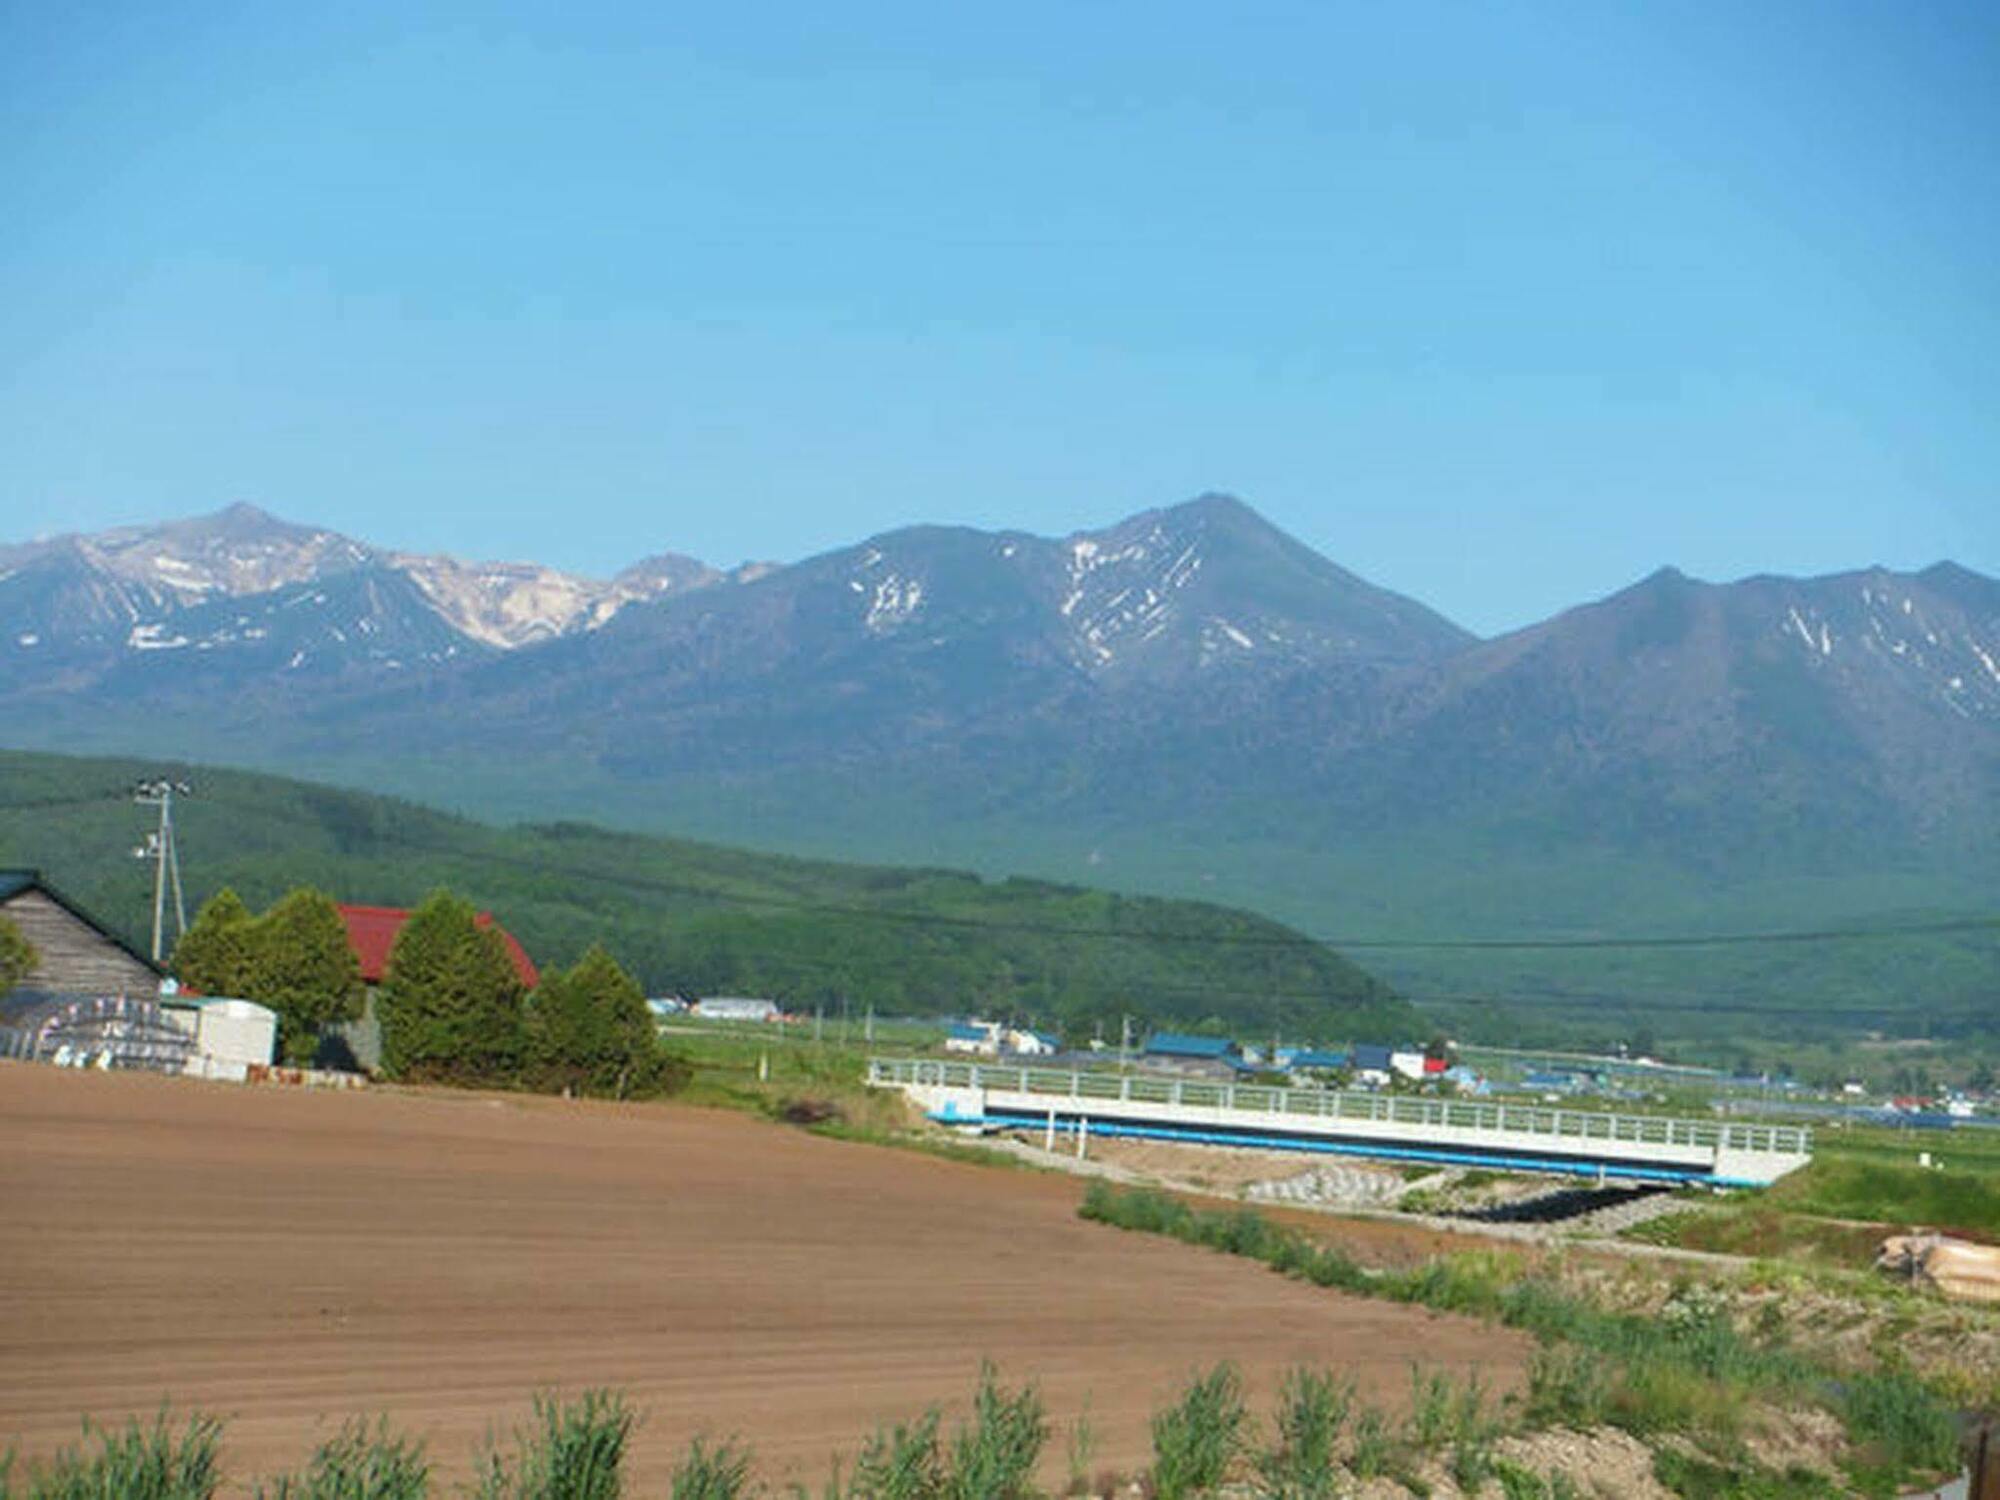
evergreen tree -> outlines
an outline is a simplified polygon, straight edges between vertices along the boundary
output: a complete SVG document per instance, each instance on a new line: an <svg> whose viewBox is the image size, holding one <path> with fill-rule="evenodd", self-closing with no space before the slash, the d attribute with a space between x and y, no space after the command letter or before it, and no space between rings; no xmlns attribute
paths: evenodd
<svg viewBox="0 0 2000 1500"><path fill-rule="evenodd" d="M250 998L270 1007L280 1016L280 1048L289 1063L309 1063L325 1025L360 1018L366 997L358 962L336 904L324 893L305 886L290 891L251 926Z"/></svg>
<svg viewBox="0 0 2000 1500"><path fill-rule="evenodd" d="M0 914L0 995L4 995L35 969L39 962L39 954L10 919Z"/></svg>
<svg viewBox="0 0 2000 1500"><path fill-rule="evenodd" d="M522 986L500 936L491 926L481 927L471 904L440 888L415 910L398 935L377 1001L383 1036L383 1067L394 1078L469 1082L511 1080L520 1064L523 1039Z"/></svg>
<svg viewBox="0 0 2000 1500"><path fill-rule="evenodd" d="M653 1018L638 984L602 947L594 945L569 971L550 974L531 998L528 1011L529 1056L533 1082L539 1087L623 1098L658 1093L670 1085L669 1066L662 1055Z"/></svg>
<svg viewBox="0 0 2000 1500"><path fill-rule="evenodd" d="M255 979L256 919L231 887L225 887L203 904L193 923L177 942L172 957L172 971L181 982L202 994L248 998Z"/></svg>

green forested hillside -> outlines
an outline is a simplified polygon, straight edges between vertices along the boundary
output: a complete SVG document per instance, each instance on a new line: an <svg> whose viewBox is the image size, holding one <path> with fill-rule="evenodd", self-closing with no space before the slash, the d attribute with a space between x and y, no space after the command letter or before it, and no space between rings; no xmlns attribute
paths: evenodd
<svg viewBox="0 0 2000 1500"><path fill-rule="evenodd" d="M1204 903L1127 896L1027 880L989 881L950 870L871 867L794 859L571 824L497 828L400 801L246 772L161 767L158 763L0 752L0 865L37 866L68 892L139 940L150 919L150 867L131 857L153 816L128 796L135 780L171 770L192 780L197 794L176 807L190 907L227 884L255 908L306 882L353 903L412 904L443 884L492 909L542 963L571 963L594 941L602 942L654 992L751 993L824 1007L918 1015L984 1011L1059 1026L1079 1038L1100 1024L1115 1037L1120 1019L1327 1040L1409 1036L1422 1022L1390 988L1332 952L1265 918Z"/></svg>

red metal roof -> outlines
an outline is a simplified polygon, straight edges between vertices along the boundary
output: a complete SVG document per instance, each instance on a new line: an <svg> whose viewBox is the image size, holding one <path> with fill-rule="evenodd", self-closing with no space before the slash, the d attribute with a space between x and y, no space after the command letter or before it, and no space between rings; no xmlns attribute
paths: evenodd
<svg viewBox="0 0 2000 1500"><path fill-rule="evenodd" d="M346 925L350 942L356 952L364 982L377 985L384 978L395 939L412 912L407 909L341 904L338 909ZM476 915L476 926L497 930L508 955L525 988L533 990L539 983L538 969L514 936L495 922L491 912L481 912Z"/></svg>

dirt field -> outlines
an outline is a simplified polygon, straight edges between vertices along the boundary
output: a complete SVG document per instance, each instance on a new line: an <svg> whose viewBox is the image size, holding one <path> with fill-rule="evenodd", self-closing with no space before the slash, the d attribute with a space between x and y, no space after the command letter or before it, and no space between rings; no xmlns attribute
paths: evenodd
<svg viewBox="0 0 2000 1500"><path fill-rule="evenodd" d="M982 1355L1041 1385L1059 1425L1088 1407L1100 1442L1095 1467L1142 1464L1146 1416L1194 1365L1228 1357L1242 1364L1261 1403L1288 1362L1345 1366L1384 1404L1396 1404L1412 1359L1483 1370L1494 1385L1512 1386L1527 1349L1513 1334L1294 1285L1252 1264L1078 1221L1079 1182L824 1140L734 1115L669 1107L617 1107L444 1093L308 1093L0 1064L0 1442L39 1455L76 1436L79 1418L151 1414L163 1400L229 1417L229 1465L235 1483L301 1460L317 1435L349 1413L380 1411L428 1435L443 1471L461 1475L480 1436L521 1418L535 1389L620 1386L649 1414L634 1451L635 1480L656 1492L672 1455L697 1430L751 1438L766 1478L816 1480L880 1420L912 1416L932 1401L963 1403Z"/></svg>

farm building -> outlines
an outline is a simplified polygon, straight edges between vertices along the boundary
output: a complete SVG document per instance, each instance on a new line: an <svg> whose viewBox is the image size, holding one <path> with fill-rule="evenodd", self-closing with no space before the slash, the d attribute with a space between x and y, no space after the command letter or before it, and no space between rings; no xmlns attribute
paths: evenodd
<svg viewBox="0 0 2000 1500"><path fill-rule="evenodd" d="M195 1035L171 1019L155 998L16 990L0 998L0 1057L62 1066L131 1069L173 1073L185 1072L198 1053Z"/></svg>
<svg viewBox="0 0 2000 1500"><path fill-rule="evenodd" d="M37 951L39 963L21 982L21 989L54 994L151 997L158 991L162 971L97 918L49 884L36 869L0 869L0 909Z"/></svg>
<svg viewBox="0 0 2000 1500"><path fill-rule="evenodd" d="M981 1021L954 1021L948 1025L944 1045L945 1051L990 1056L996 1056L1000 1049L1000 1028L997 1023Z"/></svg>
<svg viewBox="0 0 2000 1500"><path fill-rule="evenodd" d="M773 1000L745 997L711 997L697 1000L691 1008L694 1015L703 1019L766 1022L774 1022L783 1018L782 1007Z"/></svg>
<svg viewBox="0 0 2000 1500"><path fill-rule="evenodd" d="M1393 1075L1393 1050L1389 1047L1373 1044L1358 1044L1351 1050L1351 1065L1356 1081L1377 1086L1387 1085Z"/></svg>
<svg viewBox="0 0 2000 1500"><path fill-rule="evenodd" d="M373 1071L381 1066L381 1027L375 1012L375 992L386 977L395 941L412 914L409 909L345 904L338 907L368 992L362 1019L330 1027L315 1062L322 1066ZM476 914L476 926L496 932L523 988L531 991L539 984L539 970L516 938L496 922L490 911Z"/></svg>
<svg viewBox="0 0 2000 1500"><path fill-rule="evenodd" d="M1147 1038L1141 1058L1147 1066L1198 1076L1231 1078L1250 1069L1237 1043L1229 1039L1160 1032Z"/></svg>
<svg viewBox="0 0 2000 1500"><path fill-rule="evenodd" d="M1062 1045L1060 1039L1050 1034L1030 1029L1007 1029L1004 1039L1006 1051L1016 1055L1030 1057L1053 1057L1062 1051Z"/></svg>
<svg viewBox="0 0 2000 1500"><path fill-rule="evenodd" d="M409 909L341 904L338 909L347 929L349 940L359 960L362 980L371 987L379 985L386 975L395 940L412 914ZM478 928L496 930L524 989L533 990L539 983L538 969L516 938L496 922L491 912L479 912L475 919Z"/></svg>

